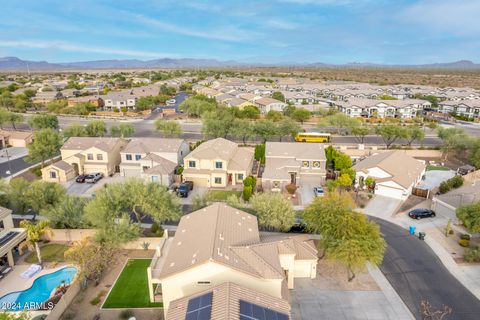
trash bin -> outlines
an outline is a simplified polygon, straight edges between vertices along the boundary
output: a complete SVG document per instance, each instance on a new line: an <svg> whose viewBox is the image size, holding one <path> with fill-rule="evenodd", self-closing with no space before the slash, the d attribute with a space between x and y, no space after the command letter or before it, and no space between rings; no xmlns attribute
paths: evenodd
<svg viewBox="0 0 480 320"><path fill-rule="evenodd" d="M409 229L409 233L412 235L416 234L415 233L416 227L414 226L410 226Z"/></svg>
<svg viewBox="0 0 480 320"><path fill-rule="evenodd" d="M418 236L420 240L425 240L426 233L424 232L419 232L419 236Z"/></svg>

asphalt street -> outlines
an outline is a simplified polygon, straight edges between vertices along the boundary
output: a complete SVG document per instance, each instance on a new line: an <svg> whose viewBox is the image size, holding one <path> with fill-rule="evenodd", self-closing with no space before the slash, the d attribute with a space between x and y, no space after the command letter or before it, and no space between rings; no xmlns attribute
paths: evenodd
<svg viewBox="0 0 480 320"><path fill-rule="evenodd" d="M388 245L384 259L380 269L417 319L423 319L421 315L421 300L427 300L434 308L440 308L445 305L453 309L451 316L444 319L480 320L480 301L457 280L444 266L440 260L425 242L414 236L409 235L406 230L394 224L375 218L371 218L379 224L384 235Z"/></svg>
<svg viewBox="0 0 480 320"><path fill-rule="evenodd" d="M23 158L20 158L1 163L0 164L0 177L5 178L9 176L9 174L7 174L7 171L11 171L12 174L23 170L33 165L32 163L29 163L24 160L25 157L21 157Z"/></svg>

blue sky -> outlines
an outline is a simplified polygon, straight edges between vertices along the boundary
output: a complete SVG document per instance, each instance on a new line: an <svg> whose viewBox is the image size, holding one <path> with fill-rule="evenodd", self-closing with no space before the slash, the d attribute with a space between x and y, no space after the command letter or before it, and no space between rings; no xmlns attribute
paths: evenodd
<svg viewBox="0 0 480 320"><path fill-rule="evenodd" d="M359 62L416 64L453 61L465 58L480 63L480 0L451 1L447 0L289 0L252 1L248 0L222 1L176 0L149 1L143 0L2 0L0 19L0 56L16 56L23 59L62 62L107 59L140 59L144 60L167 57L174 58L208 58L246 62L276 63L281 62L309 63L314 62L337 63Z"/></svg>

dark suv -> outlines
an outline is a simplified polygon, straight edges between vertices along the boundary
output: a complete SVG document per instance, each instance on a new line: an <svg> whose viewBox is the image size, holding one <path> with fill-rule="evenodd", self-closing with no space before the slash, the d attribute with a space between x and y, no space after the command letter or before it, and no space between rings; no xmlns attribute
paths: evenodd
<svg viewBox="0 0 480 320"><path fill-rule="evenodd" d="M429 209L422 208L418 208L413 210L408 213L408 216L413 219L420 219L430 217L435 217L436 215L434 211Z"/></svg>
<svg viewBox="0 0 480 320"><path fill-rule="evenodd" d="M182 183L178 186L177 193L180 197L188 197L189 191L193 190L193 182L191 181L186 181Z"/></svg>

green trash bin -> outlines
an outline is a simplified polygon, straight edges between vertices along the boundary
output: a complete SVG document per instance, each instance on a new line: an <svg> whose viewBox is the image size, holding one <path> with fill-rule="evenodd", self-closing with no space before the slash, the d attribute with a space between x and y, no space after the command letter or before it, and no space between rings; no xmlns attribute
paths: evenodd
<svg viewBox="0 0 480 320"><path fill-rule="evenodd" d="M424 232L419 232L419 236L418 236L420 240L425 240L426 233Z"/></svg>

